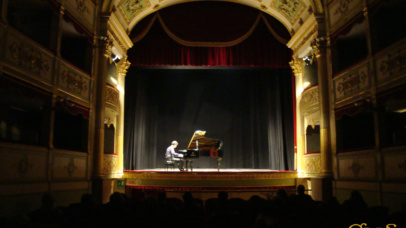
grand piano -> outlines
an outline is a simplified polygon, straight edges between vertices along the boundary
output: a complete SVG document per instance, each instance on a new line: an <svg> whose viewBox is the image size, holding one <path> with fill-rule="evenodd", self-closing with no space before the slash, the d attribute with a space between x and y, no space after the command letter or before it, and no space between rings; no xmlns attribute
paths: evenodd
<svg viewBox="0 0 406 228"><path fill-rule="evenodd" d="M183 159L186 164L186 169L187 171L189 166L192 172L193 170L193 159L197 159L202 156L212 157L217 159L217 166L218 172L220 169L220 163L223 156L223 151L219 149L221 149L223 142L217 139L212 139L204 137L206 131L201 131L199 130L194 132L193 136L186 150L178 150L178 153L183 153Z"/></svg>

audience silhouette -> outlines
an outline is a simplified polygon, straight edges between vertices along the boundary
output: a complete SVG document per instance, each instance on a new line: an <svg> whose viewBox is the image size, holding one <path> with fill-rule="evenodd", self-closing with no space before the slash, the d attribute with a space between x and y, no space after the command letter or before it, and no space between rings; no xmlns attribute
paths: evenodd
<svg viewBox="0 0 406 228"><path fill-rule="evenodd" d="M341 205L334 196L325 202L314 201L311 196L306 194L304 185L298 185L296 194L288 195L285 189L279 189L273 196L266 199L256 195L247 200L239 198L229 198L229 193L224 191L219 192L216 198L202 200L194 198L192 192L184 192L183 200L175 198L167 198L166 192L158 192L148 197L141 199L130 199L124 194L116 192L111 195L108 203L97 206L91 194L84 194L79 203L72 204L67 207L54 207L54 199L50 193L43 194L41 207L29 213L27 220L19 216L12 219L1 218L0 227L129 227L152 228L171 227L218 228L222 227L245 228L278 228L337 227L349 227L354 224L366 223L370 227L385 227L389 224L395 224L399 227L405 227L405 210L390 214L388 208L381 206L368 207L359 191L353 191L349 199Z"/></svg>

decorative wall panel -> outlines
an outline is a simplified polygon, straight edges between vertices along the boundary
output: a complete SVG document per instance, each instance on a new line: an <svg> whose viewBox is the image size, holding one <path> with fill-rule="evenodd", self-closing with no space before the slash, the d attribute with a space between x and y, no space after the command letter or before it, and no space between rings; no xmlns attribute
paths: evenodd
<svg viewBox="0 0 406 228"><path fill-rule="evenodd" d="M148 0L140 0L136 1L126 0L122 0L118 3L117 7L122 17L126 20L127 24L129 24L132 20L135 17L143 11L151 6L150 1Z"/></svg>
<svg viewBox="0 0 406 228"><path fill-rule="evenodd" d="M376 70L378 85L382 84L386 82L391 81L402 76L406 76L406 40L404 39L387 49L375 55L376 63Z"/></svg>
<svg viewBox="0 0 406 228"><path fill-rule="evenodd" d="M271 7L275 9L279 12L286 18L289 20L292 25L296 23L300 18L306 8L306 6L302 0L273 0L271 4Z"/></svg>
<svg viewBox="0 0 406 228"><path fill-rule="evenodd" d="M402 147L404 148L395 148L387 149L383 151L384 176L385 181L386 180L406 180L406 148Z"/></svg>
<svg viewBox="0 0 406 228"><path fill-rule="evenodd" d="M362 11L362 7L363 1L357 0L337 0L330 3L327 8L328 9L329 19L329 25L330 31L334 32L346 23L356 15L360 12Z"/></svg>
<svg viewBox="0 0 406 228"><path fill-rule="evenodd" d="M339 175L339 179L373 179L377 178L376 160L374 153L359 154L357 153L349 153L342 156L339 155L338 160Z"/></svg>
<svg viewBox="0 0 406 228"><path fill-rule="evenodd" d="M348 72L334 78L334 84L335 102L338 102L342 100L350 97L354 95L362 92L368 89L370 84L368 66L370 62L366 62L356 67Z"/></svg>
<svg viewBox="0 0 406 228"><path fill-rule="evenodd" d="M62 1L63 5L66 9L71 14L85 26L89 31L93 31L95 27L95 21L96 7L93 2L94 1L84 0L64 0L66 1Z"/></svg>
<svg viewBox="0 0 406 228"><path fill-rule="evenodd" d="M47 162L48 154L46 149L27 148L0 147L0 174L1 172L0 179L2 181L10 180L9 181L39 180L46 180L47 176Z"/></svg>
<svg viewBox="0 0 406 228"><path fill-rule="evenodd" d="M64 154L54 153L53 158L53 167L52 178L58 179L77 178L86 178L87 174L87 156L80 156Z"/></svg>
<svg viewBox="0 0 406 228"><path fill-rule="evenodd" d="M17 31L8 28L8 35L7 33L4 61L9 64L23 71L28 75L39 80L51 83L52 81L53 55L43 49L35 43L23 38Z"/></svg>
<svg viewBox="0 0 406 228"><path fill-rule="evenodd" d="M313 174L320 173L321 169L321 167L320 154L307 154L309 155L304 155L305 173L308 174Z"/></svg>
<svg viewBox="0 0 406 228"><path fill-rule="evenodd" d="M118 159L117 155L105 154L104 153L103 160L103 170L105 174L115 174L117 171Z"/></svg>
<svg viewBox="0 0 406 228"><path fill-rule="evenodd" d="M88 75L85 74L71 66L63 62L60 62L60 65L58 73L58 86L67 92L73 95L75 95L79 97L88 101L90 97L91 81L91 80Z"/></svg>
<svg viewBox="0 0 406 228"><path fill-rule="evenodd" d="M300 107L301 111L304 116L309 115L316 112L318 109L319 111L319 91L318 86L316 86L307 90L302 93L302 97L300 101Z"/></svg>

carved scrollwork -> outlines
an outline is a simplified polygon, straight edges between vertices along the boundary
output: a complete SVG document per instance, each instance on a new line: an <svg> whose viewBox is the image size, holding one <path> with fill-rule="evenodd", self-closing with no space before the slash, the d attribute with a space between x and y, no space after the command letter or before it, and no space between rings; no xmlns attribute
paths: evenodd
<svg viewBox="0 0 406 228"><path fill-rule="evenodd" d="M307 156L304 158L305 162L305 172L308 173L319 173L321 169L321 163L320 156L318 155L316 156Z"/></svg>
<svg viewBox="0 0 406 228"><path fill-rule="evenodd" d="M303 68L305 64L305 62L301 59L297 58L295 58L290 62L289 63L295 75L300 74L303 72Z"/></svg>
<svg viewBox="0 0 406 228"><path fill-rule="evenodd" d="M342 82L338 83L337 88L338 93L341 93L345 95L352 92L353 91L359 89L361 84L365 82L367 78L367 76L365 72L361 71L354 74L351 74L344 77Z"/></svg>
<svg viewBox="0 0 406 228"><path fill-rule="evenodd" d="M105 174L112 174L116 173L117 167L117 156L115 155L107 155L105 154L103 158L103 170Z"/></svg>
<svg viewBox="0 0 406 228"><path fill-rule="evenodd" d="M128 60L127 62L127 57L126 57L122 59L116 64L118 71L118 73L121 75L126 75L128 69L131 65L131 64Z"/></svg>
<svg viewBox="0 0 406 228"><path fill-rule="evenodd" d="M312 113L318 110L319 102L319 91L318 87L313 87L315 88L312 88L303 92L302 97L300 103L300 105L302 112L303 115L307 115Z"/></svg>
<svg viewBox="0 0 406 228"><path fill-rule="evenodd" d="M406 51L401 49L399 49L392 53L387 55L383 60L379 61L378 62L378 74L380 79L396 76L398 75L406 69Z"/></svg>
<svg viewBox="0 0 406 228"><path fill-rule="evenodd" d="M319 58L321 55L326 49L329 46L330 42L328 37L319 37L312 41L311 46L313 49L316 57Z"/></svg>
<svg viewBox="0 0 406 228"><path fill-rule="evenodd" d="M81 15L85 15L85 14L89 13L89 10L85 3L85 0L75 0L76 4L76 9Z"/></svg>
<svg viewBox="0 0 406 228"><path fill-rule="evenodd" d="M340 14L341 15L346 15L349 11L349 7L350 3L354 0L339 0L339 6L335 12L334 15Z"/></svg>
<svg viewBox="0 0 406 228"><path fill-rule="evenodd" d="M66 88L76 93L78 93L84 95L88 93L88 84L86 80L84 78L77 74L67 69L65 69L62 73L61 75L62 83Z"/></svg>
<svg viewBox="0 0 406 228"><path fill-rule="evenodd" d="M369 83L367 65L365 64L357 69L343 76L336 79L335 80L335 87L336 99L339 100L353 94L354 93L363 89L366 89Z"/></svg>
<svg viewBox="0 0 406 228"><path fill-rule="evenodd" d="M120 106L119 99L119 91L116 89L110 86L107 86L106 89L106 103L108 103L112 105L117 108Z"/></svg>
<svg viewBox="0 0 406 228"><path fill-rule="evenodd" d="M32 48L27 46L23 46L21 43L17 42L13 42L8 46L8 50L9 52L11 57L15 59L18 66L23 68L23 69L35 74L39 75L43 77L49 73L50 69L50 64L46 59L42 58L42 57L41 53Z"/></svg>

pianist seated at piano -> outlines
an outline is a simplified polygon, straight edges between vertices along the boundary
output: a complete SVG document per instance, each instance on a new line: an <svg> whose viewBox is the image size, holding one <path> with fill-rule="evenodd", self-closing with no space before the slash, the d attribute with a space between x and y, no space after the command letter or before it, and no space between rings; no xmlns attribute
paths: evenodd
<svg viewBox="0 0 406 228"><path fill-rule="evenodd" d="M178 146L178 142L177 141L173 141L169 147L167 148L165 156L167 160L169 160L177 163L179 170L182 171L184 170L183 164L183 160L180 158L183 158L183 154L180 154L175 152L175 148Z"/></svg>

